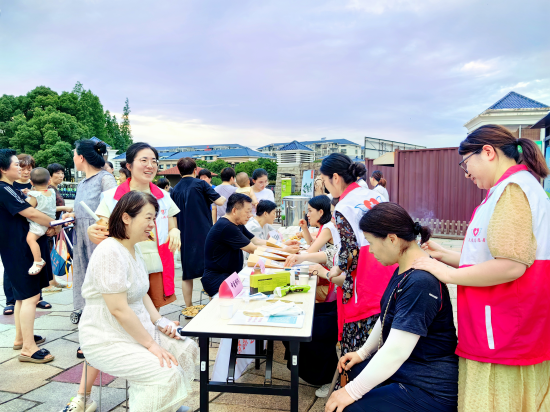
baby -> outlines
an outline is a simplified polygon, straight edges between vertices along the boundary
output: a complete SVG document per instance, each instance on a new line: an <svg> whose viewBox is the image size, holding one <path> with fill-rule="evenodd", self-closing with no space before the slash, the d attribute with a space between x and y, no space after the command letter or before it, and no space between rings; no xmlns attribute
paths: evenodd
<svg viewBox="0 0 550 412"><path fill-rule="evenodd" d="M238 186L236 193L241 193L251 197L253 206L255 206L259 203L254 193L250 184L250 180L246 172L239 172L236 177L236 182Z"/></svg>
<svg viewBox="0 0 550 412"><path fill-rule="evenodd" d="M33 187L27 194L29 197L25 200L38 210L44 213L54 220L56 215L56 195L54 190L47 187L50 179L50 175L47 169L39 167L32 170L30 177ZM41 257L40 247L37 242L39 238L45 234L48 228L32 221L28 219L29 223L29 232L27 236L27 242L33 255L34 263L28 272L31 276L39 273L45 265L45 261Z"/></svg>

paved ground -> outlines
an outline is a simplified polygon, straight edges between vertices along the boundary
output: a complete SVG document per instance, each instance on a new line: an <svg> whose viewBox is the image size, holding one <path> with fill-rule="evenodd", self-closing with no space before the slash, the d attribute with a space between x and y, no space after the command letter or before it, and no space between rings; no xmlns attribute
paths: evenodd
<svg viewBox="0 0 550 412"><path fill-rule="evenodd" d="M20 352L12 349L15 332L13 324L13 316L0 316L0 412L18 412L30 410L34 412L59 412L76 392L83 364L76 356L78 345L78 327L70 322L69 316L72 311L72 290L63 290L62 292L44 295L45 300L52 304L52 310L37 310L35 325L35 333L46 337L47 341L44 345L56 358L53 362L42 365L17 362L17 357ZM211 394L210 411L215 412L289 411L290 407L289 397L227 394L216 394ZM103 375L102 384L103 411L125 412L125 381L115 377ZM320 399L315 396L315 387L302 382L300 386L300 412L324 412L325 399ZM275 345L275 359L273 375L275 383L290 382L290 374L283 359L284 347L278 341ZM180 284L176 282L178 301L161 309L162 314L173 320L177 320L183 303ZM263 379L260 375L265 371L265 364L258 372L251 365L239 380L240 382L263 383ZM198 377L194 385L194 391L186 401L186 405L194 412L199 408ZM461 242L452 240L436 240L447 247L460 251ZM200 281L196 281L193 294L193 302L199 304L201 286ZM215 340L211 349L210 364L212 368L217 351L218 344ZM456 286L450 288L456 315ZM0 289L0 308L4 308L5 300L3 289ZM98 387L96 385L91 396L98 401ZM181 271L176 269L176 279ZM4 268L0 266L0 275ZM1 283L4 276L0 276Z"/></svg>

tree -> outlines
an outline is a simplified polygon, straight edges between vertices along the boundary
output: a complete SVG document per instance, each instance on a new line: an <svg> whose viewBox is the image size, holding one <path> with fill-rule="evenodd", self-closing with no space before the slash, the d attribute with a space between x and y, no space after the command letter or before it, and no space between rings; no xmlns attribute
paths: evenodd
<svg viewBox="0 0 550 412"><path fill-rule="evenodd" d="M131 128L130 124L129 115L131 111L129 105L129 100L130 99L126 98L125 104L123 109L122 122L120 126L120 130L123 141L125 145L123 149L121 148L119 149L125 151L127 147L131 145L133 141L131 133Z"/></svg>
<svg viewBox="0 0 550 412"><path fill-rule="evenodd" d="M255 170L261 168L265 169L268 173L268 180L272 182L276 181L277 173L277 164L269 159L264 158L260 158L255 161L244 162L239 164L235 166L235 173L246 172L250 178Z"/></svg>

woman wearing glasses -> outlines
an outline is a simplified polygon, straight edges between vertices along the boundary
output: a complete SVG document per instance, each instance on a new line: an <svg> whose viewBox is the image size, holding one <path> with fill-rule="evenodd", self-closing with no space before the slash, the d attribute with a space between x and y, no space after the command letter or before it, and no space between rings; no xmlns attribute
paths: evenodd
<svg viewBox="0 0 550 412"><path fill-rule="evenodd" d="M461 253L449 251L430 241L422 247L435 259L425 258L418 259L413 266L431 273L441 281L458 285L458 346L456 352L459 356L459 410L476 412L495 411L550 411L550 308L548 301L550 294L550 202L538 179L549 175L549 170L540 151L534 142L524 138L516 139L504 126L486 125L472 132L460 145L459 154L464 157L460 165L468 177L481 189L488 190L487 197L474 212Z"/></svg>

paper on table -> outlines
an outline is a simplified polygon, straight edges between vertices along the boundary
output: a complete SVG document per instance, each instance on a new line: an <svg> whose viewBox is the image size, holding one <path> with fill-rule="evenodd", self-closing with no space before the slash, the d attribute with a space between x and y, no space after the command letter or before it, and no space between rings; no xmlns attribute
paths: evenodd
<svg viewBox="0 0 550 412"><path fill-rule="evenodd" d="M252 317L244 315L244 311L240 310L234 314L232 319L227 323L233 325L266 326L274 327L297 328L302 328L304 323L305 315L291 316L280 316L258 317Z"/></svg>

